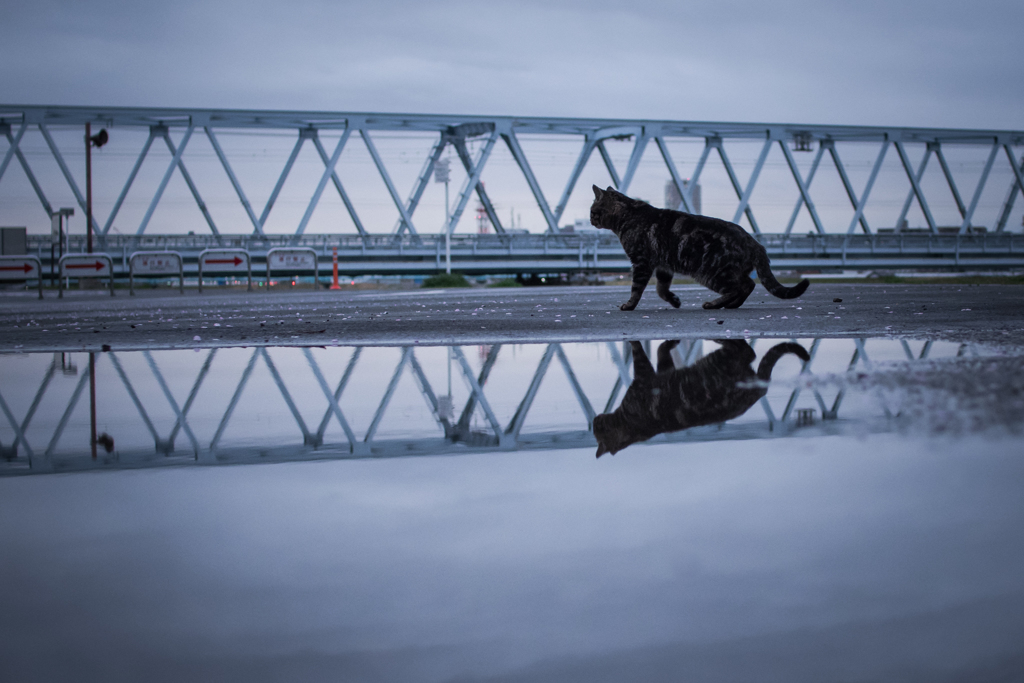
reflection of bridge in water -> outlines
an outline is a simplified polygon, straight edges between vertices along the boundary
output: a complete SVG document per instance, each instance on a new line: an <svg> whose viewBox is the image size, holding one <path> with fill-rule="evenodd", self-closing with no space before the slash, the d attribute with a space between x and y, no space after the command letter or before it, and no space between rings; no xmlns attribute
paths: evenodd
<svg viewBox="0 0 1024 683"><path fill-rule="evenodd" d="M94 371L79 373L73 361L86 353L0 357L7 381L0 392L0 406L8 424L0 430L1 474L105 468L133 468L198 462L209 464L345 458L366 458L594 447L593 422L598 412L611 412L632 380L631 345L610 342L599 344L495 345L467 354L463 347L384 347L212 349L200 360L192 351L124 352L89 355ZM958 356L974 351L967 345L875 339L817 339L803 343L811 358L805 362L792 357L756 407L736 420L657 436L647 443L677 443L839 433L853 428L859 433L891 430L896 414L880 396L859 395L853 408L842 382L828 391L811 378L854 370L871 371L874 361L918 361L938 356ZM85 393L99 389L100 430L112 430L116 448L91 459ZM705 355L707 341L686 340L672 350L675 367L690 366ZM423 400L409 401L416 393L400 388L411 378ZM751 340L755 351L767 351L768 340ZM434 388L444 383L447 364L447 394ZM42 371L38 386L29 375ZM334 384L327 382L330 373L341 376ZM279 397L285 410L272 406Z"/></svg>

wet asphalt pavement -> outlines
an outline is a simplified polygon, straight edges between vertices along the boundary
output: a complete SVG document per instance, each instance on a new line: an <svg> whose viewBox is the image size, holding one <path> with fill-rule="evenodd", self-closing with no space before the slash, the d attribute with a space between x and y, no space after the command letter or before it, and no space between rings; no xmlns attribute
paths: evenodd
<svg viewBox="0 0 1024 683"><path fill-rule="evenodd" d="M163 349L226 346L284 346L450 344L724 337L912 337L1017 345L1024 343L1024 287L1000 285L905 285L813 283L803 297L792 301L773 298L760 285L740 309L707 311L700 308L711 292L699 286L675 286L683 307L674 310L649 288L635 311L621 312L617 306L628 298L628 287L620 286L381 291L220 292L179 294L174 290L145 291L132 298L120 290L114 298L100 291L71 292L62 300L49 293L41 302L28 293L0 293L0 352Z"/></svg>

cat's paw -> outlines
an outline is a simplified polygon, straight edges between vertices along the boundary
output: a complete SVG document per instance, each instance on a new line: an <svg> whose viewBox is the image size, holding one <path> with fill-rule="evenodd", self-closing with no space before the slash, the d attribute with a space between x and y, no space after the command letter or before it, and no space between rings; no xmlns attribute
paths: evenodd
<svg viewBox="0 0 1024 683"><path fill-rule="evenodd" d="M673 295L667 300L669 304L675 308L679 308L681 306L681 302L677 295Z"/></svg>
<svg viewBox="0 0 1024 683"><path fill-rule="evenodd" d="M629 311L634 310L637 304L632 302L627 302L618 307L623 311Z"/></svg>
<svg viewBox="0 0 1024 683"><path fill-rule="evenodd" d="M715 303L710 301L707 301L702 304L703 309L708 310L714 309L718 309L720 306L716 305Z"/></svg>

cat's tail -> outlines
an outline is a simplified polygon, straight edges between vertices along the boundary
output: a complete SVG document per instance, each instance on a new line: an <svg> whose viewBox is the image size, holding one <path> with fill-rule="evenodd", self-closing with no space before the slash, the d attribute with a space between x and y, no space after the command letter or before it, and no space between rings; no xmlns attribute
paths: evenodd
<svg viewBox="0 0 1024 683"><path fill-rule="evenodd" d="M798 356L802 360L806 362L810 359L809 353L799 344L790 342L778 344L769 349L758 366L757 375L760 380L766 382L770 380L773 369L778 360L784 355L788 353L792 353Z"/></svg>
<svg viewBox="0 0 1024 683"><path fill-rule="evenodd" d="M809 285L809 280L804 279L792 287L787 287L778 282L771 270L769 264L769 258L763 250L759 255L755 265L758 276L761 282L770 293L778 298L787 299L796 298L803 294Z"/></svg>

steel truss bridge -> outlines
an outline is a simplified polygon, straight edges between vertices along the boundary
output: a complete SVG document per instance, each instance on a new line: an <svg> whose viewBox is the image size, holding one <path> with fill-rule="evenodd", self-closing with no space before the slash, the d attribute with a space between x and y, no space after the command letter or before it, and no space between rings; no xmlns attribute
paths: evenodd
<svg viewBox="0 0 1024 683"><path fill-rule="evenodd" d="M694 189L715 158L720 162L737 203L730 219L743 224L763 241L778 268L850 267L1001 268L1024 266L1024 238L1010 234L1008 225L1018 195L1024 188L1024 158L1018 158L1024 137L1021 131L632 120L323 112L0 105L0 132L9 142L0 162L0 181L17 160L48 218L56 211L48 196L59 188L44 186L21 148L25 140L39 135L59 170L60 192L70 191L84 216L86 199L50 129L86 124L148 131L148 135L114 202L92 217L98 247L119 263L138 250L165 248L181 252L192 270L199 250L228 243L250 250L257 264L271 246L320 246L325 262L336 245L345 274L432 273L440 269L444 234L453 235L474 196L496 234L456 236L452 241L452 260L459 271L479 273L621 270L629 266L613 235L565 234L558 228L586 166L596 153L614 186L628 194L647 150L654 147L679 198L679 210L695 211ZM295 142L258 214L217 138L220 131L294 131ZM543 219L545 233L522 235L502 223L482 176L498 144L506 147ZM363 221L337 170L346 162L342 152L355 136L364 145L398 215L397 223L381 231ZM206 137L249 223L243 231L222 232L186 164L186 148L198 136ZM310 188L305 211L290 234L269 234L264 228L300 152L308 141L324 166L317 182ZM150 235L146 230L175 171L181 175L209 230L204 236ZM764 227L755 216L754 193L771 150L780 149L796 200L787 221ZM412 187L403 192L393 181L373 136L399 132L436 136ZM416 213L438 162L449 148L457 155L462 182L447 210L448 218L440 234L417 227ZM578 138L580 151L557 193L546 195L519 138ZM110 233L153 143L163 142L171 156L158 184L134 189L149 198L147 208L131 236ZM910 189L891 228L871 228L867 216L881 168L890 154L896 155ZM852 213L826 225L814 200L812 184L827 153ZM351 235L312 235L305 231L328 186L335 189L356 231ZM1009 164L1012 179L992 224L977 224L976 213L998 158ZM979 177L968 188L958 184L946 155L951 148L975 148L985 160ZM855 186L839 152L852 146L876 148L867 179ZM761 145L749 176L741 182L726 145ZM670 148L681 141L704 143L693 167L679 167ZM931 207L942 201L954 203L958 222L941 226ZM913 204L919 209L926 227L910 231L902 229ZM49 262L49 238L32 237L29 250ZM924 182L933 156L941 169L942 181L938 186ZM802 172L793 150L815 152L810 166ZM813 229L807 234L793 233L799 216L808 216ZM612 145L630 145L628 160L615 162ZM323 144L321 133L339 137L331 150ZM68 248L76 252L82 245L75 240Z"/></svg>
<svg viewBox="0 0 1024 683"><path fill-rule="evenodd" d="M592 430L596 404L609 413L632 380L631 344L606 342L615 382L605 401L594 404L583 389L561 343L546 345L516 410L505 425L497 417L487 396L488 382L503 345L487 347L478 373L473 370L461 346L448 347L449 356L469 391L461 410L444 408L444 397L432 386L417 356L417 347L404 347L370 423L358 433L339 405L345 392L360 389L349 385L366 349L355 346L337 384L330 384L310 349L301 349L315 382L303 388L323 398L323 415L315 427L305 421L274 360L284 349L255 348L252 352L212 435L201 440L189 423L189 414L217 356L218 349L209 350L182 403L175 397L152 352L142 351L146 366L161 391L141 397L135 387L144 377L130 378L121 354L110 352L91 357L109 384L115 374L137 411L138 422L131 429L151 435L154 447L145 449L123 449L91 459L88 446L60 446L71 418L89 384L90 373L82 371L46 444L29 442L27 434L47 391L62 368L62 354L55 354L33 394L28 389L14 401L9 385L0 390L0 406L7 422L0 445L0 476L77 470L137 468L195 464L223 464L359 458L377 458L593 447L596 443ZM846 433L887 432L899 427L899 409L891 410L881 396L875 396L871 415L840 416L847 390L843 387L827 399L815 385L796 381L784 401L771 393L759 400L762 420L729 422L658 435L646 443L687 443ZM295 422L293 432L258 447L225 444L224 434L258 363L264 364ZM560 366L584 416L585 424L544 431L523 430L543 381L554 365ZM443 435L412 438L378 438L377 433L405 373L411 374L424 400L426 413ZM872 369L866 342L896 345L908 362L927 360L934 346L929 340L915 349L906 341L856 339L845 370ZM672 352L676 367L693 364L703 356L704 346L700 339L681 342ZM815 340L808 347L810 359L801 364L800 379L811 379L822 345L849 340ZM153 402L165 401L175 419L169 424L157 424ZM344 440L334 443L325 437L332 419L343 429ZM801 393L811 393L814 408L798 408ZM955 355L977 354L971 345L961 344ZM653 359L649 342L644 342L648 356ZM808 416L819 411L820 422Z"/></svg>

